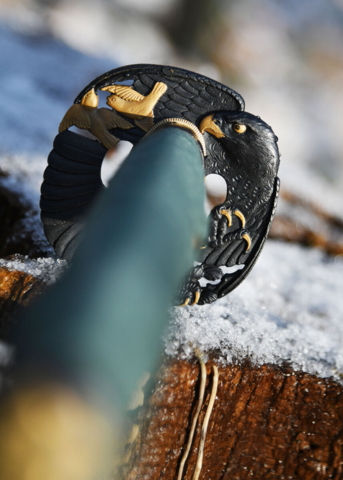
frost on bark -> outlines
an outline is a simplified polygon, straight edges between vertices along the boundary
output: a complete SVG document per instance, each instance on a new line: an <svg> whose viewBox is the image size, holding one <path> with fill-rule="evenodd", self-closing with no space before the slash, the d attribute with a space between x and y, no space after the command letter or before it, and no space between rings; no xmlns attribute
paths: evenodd
<svg viewBox="0 0 343 480"><path fill-rule="evenodd" d="M342 387L333 381L293 370L288 367L277 367L269 365L257 366L248 362L238 365L219 366L219 382L217 394L210 420L205 444L203 464L199 479L224 480L255 478L260 479L343 479L343 402ZM186 361L167 359L158 372L154 391L147 399L138 417L139 432L134 442L127 446L126 463L123 470L125 480L145 478L150 480L163 478L165 480L177 478L180 461L186 444L192 418L196 408L199 385L199 364ZM205 397L191 451L185 466L183 478L191 480L193 476L200 439L200 431L211 389L211 366L216 362L210 361L207 365L208 378Z"/></svg>

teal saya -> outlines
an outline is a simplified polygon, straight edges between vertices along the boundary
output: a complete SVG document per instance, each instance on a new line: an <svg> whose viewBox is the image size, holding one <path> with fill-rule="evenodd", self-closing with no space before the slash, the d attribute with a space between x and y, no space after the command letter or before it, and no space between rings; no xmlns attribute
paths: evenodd
<svg viewBox="0 0 343 480"><path fill-rule="evenodd" d="M88 389L120 406L124 406L142 373L153 368L161 347L161 335L166 324L168 308L173 304L175 292L193 264L196 252L206 239L207 226L204 210L204 181L203 158L199 144L189 132L180 128L164 128L153 133L139 143L132 151L106 189L100 193L87 218L80 243L67 274L36 303L18 325L15 337L18 355L17 368L22 368L35 378L57 378L82 390Z"/></svg>

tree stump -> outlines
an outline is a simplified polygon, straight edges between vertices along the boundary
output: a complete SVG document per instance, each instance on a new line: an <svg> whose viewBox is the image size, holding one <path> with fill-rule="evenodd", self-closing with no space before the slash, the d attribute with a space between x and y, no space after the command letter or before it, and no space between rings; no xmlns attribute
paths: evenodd
<svg viewBox="0 0 343 480"><path fill-rule="evenodd" d="M20 271L10 271L5 268L0 268L0 337L3 338L7 334L15 314L20 308L28 305L34 298L38 294L42 293L44 290L44 282L30 275Z"/></svg>
<svg viewBox="0 0 343 480"><path fill-rule="evenodd" d="M270 365L257 366L247 362L243 364L219 366L219 381L217 393L209 424L204 450L203 466L199 478L215 480L244 480L252 477L258 479L343 479L343 403L342 386L329 379L324 379L301 372L297 372L286 366L281 368ZM155 389L142 408L138 418L139 432L134 442L127 447L127 464L123 467L124 480L143 479L176 479L182 454L186 444L192 418L196 407L199 388L199 365L195 362L166 358L157 375ZM189 480L193 478L200 438L200 431L210 393L211 367L215 362L211 360L207 365L207 380L205 400L201 410L193 443L182 478Z"/></svg>

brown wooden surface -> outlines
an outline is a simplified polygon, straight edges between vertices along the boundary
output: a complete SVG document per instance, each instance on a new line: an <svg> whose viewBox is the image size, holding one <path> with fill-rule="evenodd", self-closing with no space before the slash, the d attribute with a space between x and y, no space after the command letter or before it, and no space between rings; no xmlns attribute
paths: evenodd
<svg viewBox="0 0 343 480"><path fill-rule="evenodd" d="M343 405L342 386L334 382L284 368L269 366L257 367L247 363L243 365L219 366L219 387L209 425L200 480L289 479L343 479ZM169 359L160 367L154 392L139 413L139 433L135 441L128 447L126 464L123 468L123 480L133 480L176 479L182 453L188 437L190 423L197 404L199 385L199 366L196 361L190 362ZM337 255L342 254L343 222L286 192L283 196L285 201L293 205L298 205L321 218L326 225L324 231L315 231L293 220L292 215L275 218L271 232L271 237L322 248L327 253ZM5 337L16 313L46 288L41 281L25 273L1 268L0 273L0 336ZM10 193L0 188L0 220L4 228L0 236L0 255L4 257L13 253L28 254L31 258L41 255L39 246L34 245L29 232L22 235L22 219L28 214L18 199ZM211 384L211 363L209 363L205 403L201 411L196 434L183 476L185 480L192 479L199 444L200 430L209 396Z"/></svg>
<svg viewBox="0 0 343 480"><path fill-rule="evenodd" d="M41 293L44 289L44 283L31 275L18 271L10 271L5 268L0 268L0 337L5 336L8 332L10 325L19 309L28 305L36 295Z"/></svg>
<svg viewBox="0 0 343 480"><path fill-rule="evenodd" d="M306 227L287 218L280 216L276 216L273 221L269 237L273 239L282 240L301 244L307 246L317 247L323 250L330 255L343 255L343 241L338 242L332 240L328 234L324 234L321 232L317 232Z"/></svg>
<svg viewBox="0 0 343 480"><path fill-rule="evenodd" d="M247 363L243 365L219 366L219 386L209 425L200 480L288 479L343 479L343 403L342 386L330 380L325 380L305 373L295 372L288 368L279 368L267 365L258 367ZM142 409L139 418L140 431L134 443L128 447L129 460L123 471L125 480L150 479L176 480L180 460L187 438L192 414L195 410L199 385L199 364L185 361L167 360L159 371L154 391ZM198 449L200 428L210 393L211 371L209 363L207 370L209 375L206 390L206 400L200 415L197 432L185 470L183 478L187 480L192 478Z"/></svg>
<svg viewBox="0 0 343 480"><path fill-rule="evenodd" d="M343 255L343 220L329 213L317 205L290 192L281 188L280 196L284 204L284 213L277 212L272 224L269 237L274 239L283 240L300 244L311 247L318 247L330 255ZM309 221L309 217L313 224ZM297 211L296 215L293 214Z"/></svg>

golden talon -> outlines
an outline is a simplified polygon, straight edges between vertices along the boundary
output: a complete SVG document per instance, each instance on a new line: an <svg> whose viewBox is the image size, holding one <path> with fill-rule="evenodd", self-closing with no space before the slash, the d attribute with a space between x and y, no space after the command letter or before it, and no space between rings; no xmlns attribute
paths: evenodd
<svg viewBox="0 0 343 480"><path fill-rule="evenodd" d="M201 296L200 292L197 291L195 294L195 299L193 303L190 304L192 305L196 305L198 302L200 298L200 294Z"/></svg>
<svg viewBox="0 0 343 480"><path fill-rule="evenodd" d="M247 246L246 251L247 253L250 249L251 245L251 239L249 235L250 234L245 233L242 237L247 242Z"/></svg>
<svg viewBox="0 0 343 480"><path fill-rule="evenodd" d="M246 223L245 217L244 216L242 212L237 209L237 210L234 211L234 215L238 217L241 220L242 224L242 228L244 228Z"/></svg>
<svg viewBox="0 0 343 480"><path fill-rule="evenodd" d="M220 213L226 217L228 221L228 226L230 227L232 224L232 218L231 211L229 210L222 209L221 211L220 209Z"/></svg>
<svg viewBox="0 0 343 480"><path fill-rule="evenodd" d="M190 300L188 297L184 302L184 304L183 302L180 306L179 304L180 307L185 306L187 306L189 304Z"/></svg>

